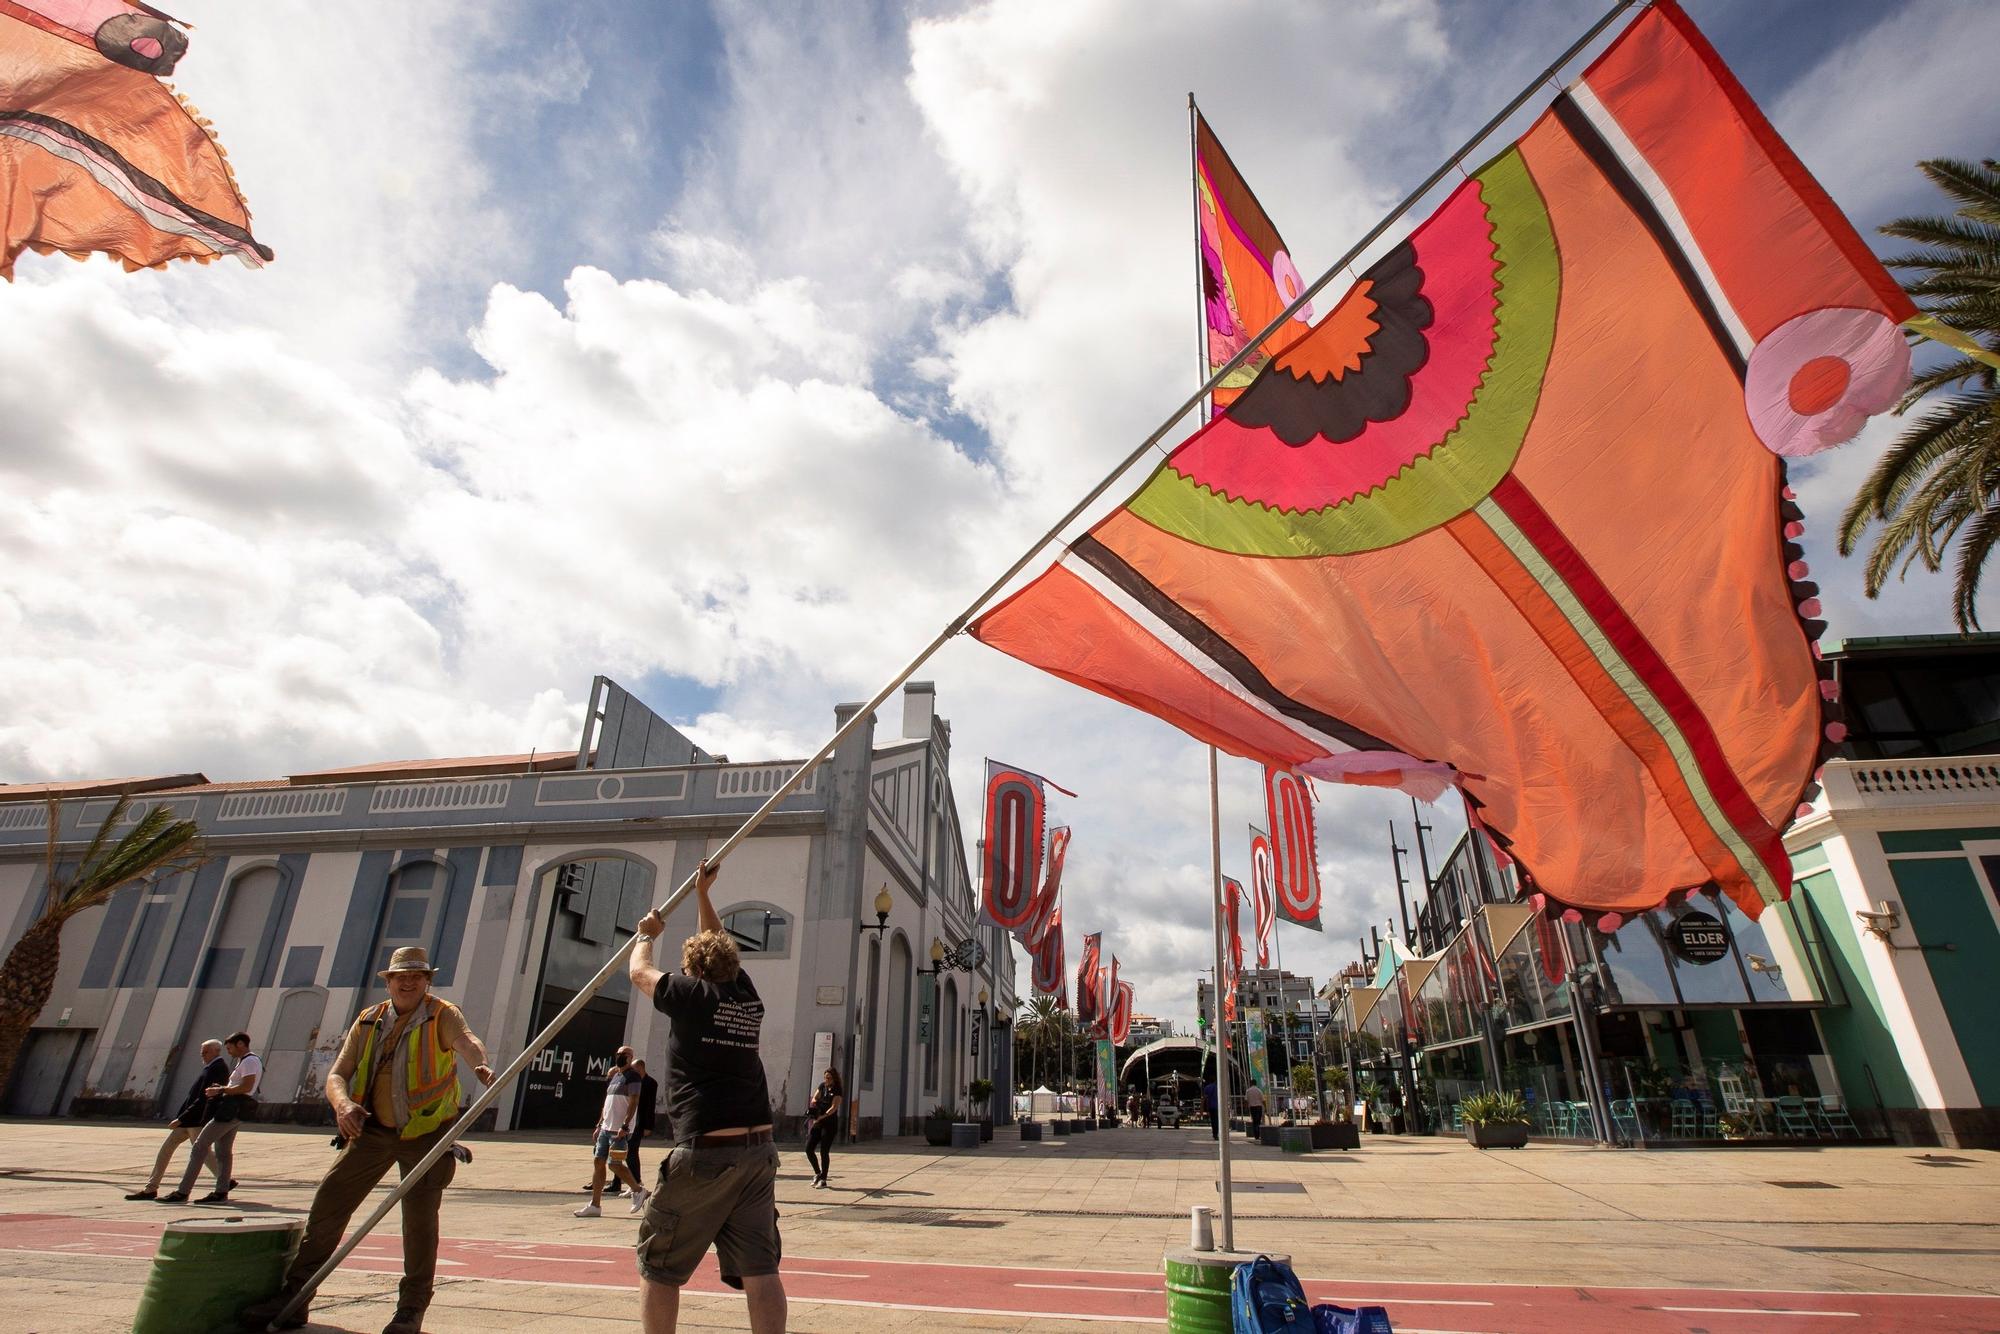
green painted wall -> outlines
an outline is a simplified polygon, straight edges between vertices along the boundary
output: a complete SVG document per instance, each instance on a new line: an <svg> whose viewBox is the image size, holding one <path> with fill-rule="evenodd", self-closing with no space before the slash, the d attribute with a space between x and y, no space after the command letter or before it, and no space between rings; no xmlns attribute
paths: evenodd
<svg viewBox="0 0 2000 1334"><path fill-rule="evenodd" d="M1994 976L2000 972L2000 932L1984 899L1985 893L1969 858L1929 858L1889 861L1910 930L1922 945L1952 945L1953 949L1926 949L1923 956L1982 1106L2000 1106L2000 1024L1994 1023ZM1989 831L1965 831L1978 837Z"/></svg>
<svg viewBox="0 0 2000 1334"><path fill-rule="evenodd" d="M1959 852L1966 841L2000 839L2000 827L1976 827L1970 828L1882 832L1878 837L1886 854L1926 852Z"/></svg>
<svg viewBox="0 0 2000 1334"><path fill-rule="evenodd" d="M1814 917L1829 960L1850 1003L1818 1011L1821 1032L1849 1106L1872 1109L1877 1089L1885 1107L1912 1108L1919 1104L1885 1020L1879 997L1863 960L1855 921L1842 901L1831 869L1800 877L1794 888L1795 899L1801 896ZM1789 936L1793 933L1783 915L1766 914L1775 917Z"/></svg>
<svg viewBox="0 0 2000 1334"><path fill-rule="evenodd" d="M1727 1061L1740 1062L1746 1058L1737 1030L1734 1013L1725 1011L1692 1011L1688 1017L1700 1051L1705 1062Z"/></svg>

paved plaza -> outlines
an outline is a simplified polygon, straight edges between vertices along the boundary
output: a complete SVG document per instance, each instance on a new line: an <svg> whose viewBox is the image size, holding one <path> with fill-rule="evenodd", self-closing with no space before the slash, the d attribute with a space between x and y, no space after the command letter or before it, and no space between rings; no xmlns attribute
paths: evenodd
<svg viewBox="0 0 2000 1334"><path fill-rule="evenodd" d="M1244 1144L1236 1156L1238 1246L1290 1253L1313 1298L1384 1300L1400 1331L1525 1331L2000 1330L2000 1154L1871 1147L1637 1152L1554 1145L1481 1153L1454 1139L1375 1138L1357 1152L1291 1156ZM1215 1202L1213 1145L1205 1130L1102 1130L1079 1138L1020 1144L1009 1129L976 1151L949 1152L904 1139L835 1154L832 1191L812 1191L802 1155L789 1148L778 1185L795 1331L1161 1329L1160 1253L1186 1241L1190 1206ZM636 1224L614 1200L598 1220L572 1218L590 1164L583 1139L516 1135L471 1141L476 1155L446 1196L440 1292L426 1324L433 1332L637 1326L629 1243ZM225 1210L124 1202L149 1167L159 1133L130 1123L9 1122L0 1151L0 1295L11 1331L128 1330L160 1228L168 1219ZM238 1137L236 1199L225 1212L302 1214L330 1155L327 1132L258 1127ZM324 1288L313 1329L373 1332L390 1318L399 1253L391 1219ZM743 1304L709 1269L689 1289L684 1329L745 1329Z"/></svg>

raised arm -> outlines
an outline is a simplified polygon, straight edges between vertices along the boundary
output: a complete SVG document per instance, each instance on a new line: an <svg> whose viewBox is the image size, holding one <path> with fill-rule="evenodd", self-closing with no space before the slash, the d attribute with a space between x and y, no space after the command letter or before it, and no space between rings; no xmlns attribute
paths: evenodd
<svg viewBox="0 0 2000 1334"><path fill-rule="evenodd" d="M657 938L664 929L664 921L655 909L647 913L636 926L638 936L628 963L628 975L634 987L650 998L654 996L663 974L654 961L654 948ZM721 930L721 922L710 901L709 891L718 873L717 868L705 862L698 869L695 891L698 903L698 930Z"/></svg>
<svg viewBox="0 0 2000 1334"><path fill-rule="evenodd" d="M452 1046L454 1052L470 1066L483 1085L490 1085L495 1075L487 1062L487 1053L483 1044L468 1026L462 1029Z"/></svg>

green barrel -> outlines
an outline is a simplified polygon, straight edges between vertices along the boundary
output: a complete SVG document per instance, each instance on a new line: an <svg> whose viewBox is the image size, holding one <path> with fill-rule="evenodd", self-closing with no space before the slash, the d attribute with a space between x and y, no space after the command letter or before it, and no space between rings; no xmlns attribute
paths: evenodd
<svg viewBox="0 0 2000 1334"><path fill-rule="evenodd" d="M1231 1306L1231 1282L1236 1267L1255 1260L1261 1252L1196 1251L1189 1249L1168 1250L1164 1257L1169 1334L1231 1334L1233 1328ZM1289 1264L1289 1255L1261 1251L1272 1258Z"/></svg>
<svg viewBox="0 0 2000 1334"><path fill-rule="evenodd" d="M135 1317L132 1334L205 1334L212 1330L236 1328L238 1314L250 1305L278 1294L286 1268L299 1247L304 1224L296 1218L226 1216L175 1221L165 1228Z"/></svg>

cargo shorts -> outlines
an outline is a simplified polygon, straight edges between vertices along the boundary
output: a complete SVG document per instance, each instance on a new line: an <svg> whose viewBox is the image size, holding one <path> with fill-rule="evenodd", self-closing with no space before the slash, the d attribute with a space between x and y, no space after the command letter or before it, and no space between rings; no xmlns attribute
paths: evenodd
<svg viewBox="0 0 2000 1334"><path fill-rule="evenodd" d="M645 1204L636 1244L637 1268L645 1280L679 1287L688 1281L712 1243L725 1281L777 1275L781 1257L774 1188L779 1155L775 1145L767 1142L752 1146L705 1147L675 1146L660 1166L657 1185Z"/></svg>

